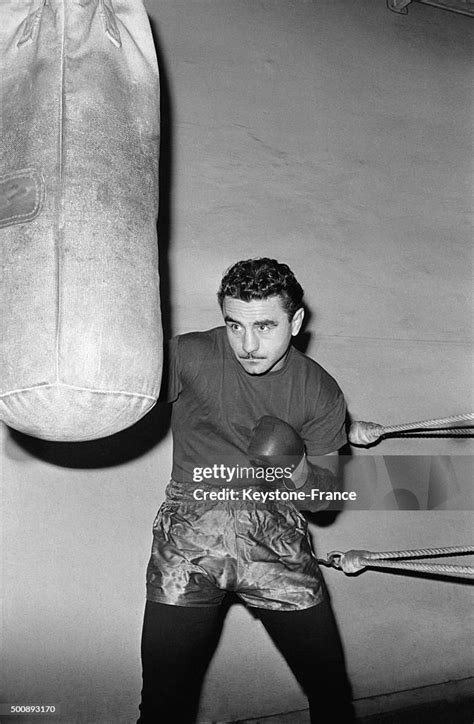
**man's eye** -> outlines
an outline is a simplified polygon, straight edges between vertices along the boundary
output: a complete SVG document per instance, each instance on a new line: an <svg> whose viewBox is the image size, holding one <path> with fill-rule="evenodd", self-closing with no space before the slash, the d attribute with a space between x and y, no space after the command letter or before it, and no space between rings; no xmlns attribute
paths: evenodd
<svg viewBox="0 0 474 724"><path fill-rule="evenodd" d="M239 331L240 327L240 325L235 323L233 323L229 325L232 331L236 332Z"/></svg>
<svg viewBox="0 0 474 724"><path fill-rule="evenodd" d="M266 324L263 324L259 326L260 331L265 332L265 331L269 331L270 327L270 326Z"/></svg>

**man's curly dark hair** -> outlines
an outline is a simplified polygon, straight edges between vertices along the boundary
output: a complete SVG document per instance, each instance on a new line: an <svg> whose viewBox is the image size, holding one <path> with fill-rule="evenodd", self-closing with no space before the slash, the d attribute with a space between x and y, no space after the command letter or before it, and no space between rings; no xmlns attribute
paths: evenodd
<svg viewBox="0 0 474 724"><path fill-rule="evenodd" d="M280 296L283 309L291 320L296 311L301 308L304 291L291 270L287 265L276 260L264 257L240 261L231 266L224 274L217 296L221 309L226 296L248 302L254 300L260 300L275 296Z"/></svg>

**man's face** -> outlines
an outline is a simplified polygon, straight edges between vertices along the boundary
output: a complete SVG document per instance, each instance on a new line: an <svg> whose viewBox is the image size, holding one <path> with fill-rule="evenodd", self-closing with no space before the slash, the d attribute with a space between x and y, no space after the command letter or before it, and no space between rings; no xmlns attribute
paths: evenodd
<svg viewBox="0 0 474 724"><path fill-rule="evenodd" d="M223 303L223 314L227 329L228 340L236 357L246 372L252 375L260 375L270 371L276 371L282 367L290 344L291 338L299 332L303 320L304 312L302 308L298 310L289 322L287 312L283 309L280 296L273 296L263 300L254 300L247 302L226 296Z"/></svg>

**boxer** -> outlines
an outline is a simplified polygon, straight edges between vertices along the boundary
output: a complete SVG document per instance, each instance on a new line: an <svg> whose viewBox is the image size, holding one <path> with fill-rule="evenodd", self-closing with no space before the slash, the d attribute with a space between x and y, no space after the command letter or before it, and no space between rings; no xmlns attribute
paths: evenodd
<svg viewBox="0 0 474 724"><path fill-rule="evenodd" d="M203 678L219 638L223 598L231 591L260 619L308 697L311 722L353 722L350 686L345 668L343 648L323 580L312 547L306 519L292 502L266 499L261 490L298 490L314 485L323 490L334 490L338 487L337 452L347 441L345 428L346 404L337 382L319 364L296 349L291 342L300 330L304 319L303 290L288 266L268 257L237 262L224 275L217 295L225 326L176 336L168 345L163 398L172 404L173 468L165 499L154 521L152 551L147 573L147 598L142 639L143 688L139 724L166 722L189 724L195 721ZM319 501L313 509L322 509L327 504Z"/></svg>

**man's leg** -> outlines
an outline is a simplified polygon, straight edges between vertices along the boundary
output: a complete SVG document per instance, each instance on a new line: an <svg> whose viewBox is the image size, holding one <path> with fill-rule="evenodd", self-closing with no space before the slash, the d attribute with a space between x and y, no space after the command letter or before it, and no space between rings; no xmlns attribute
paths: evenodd
<svg viewBox="0 0 474 724"><path fill-rule="evenodd" d="M257 609L259 617L274 642L284 657L308 697L310 709L311 722L344 724L355 721L351 700L351 690L346 671L342 645L333 613L328 600L324 599L320 604L300 611L275 611L263 609Z"/></svg>
<svg viewBox="0 0 474 724"><path fill-rule="evenodd" d="M202 683L209 663L217 645L222 625L222 614L219 606L187 607L156 603L148 601L146 605L142 638L143 685L139 724L164 724L170 722L174 724L190 724L195 721Z"/></svg>

